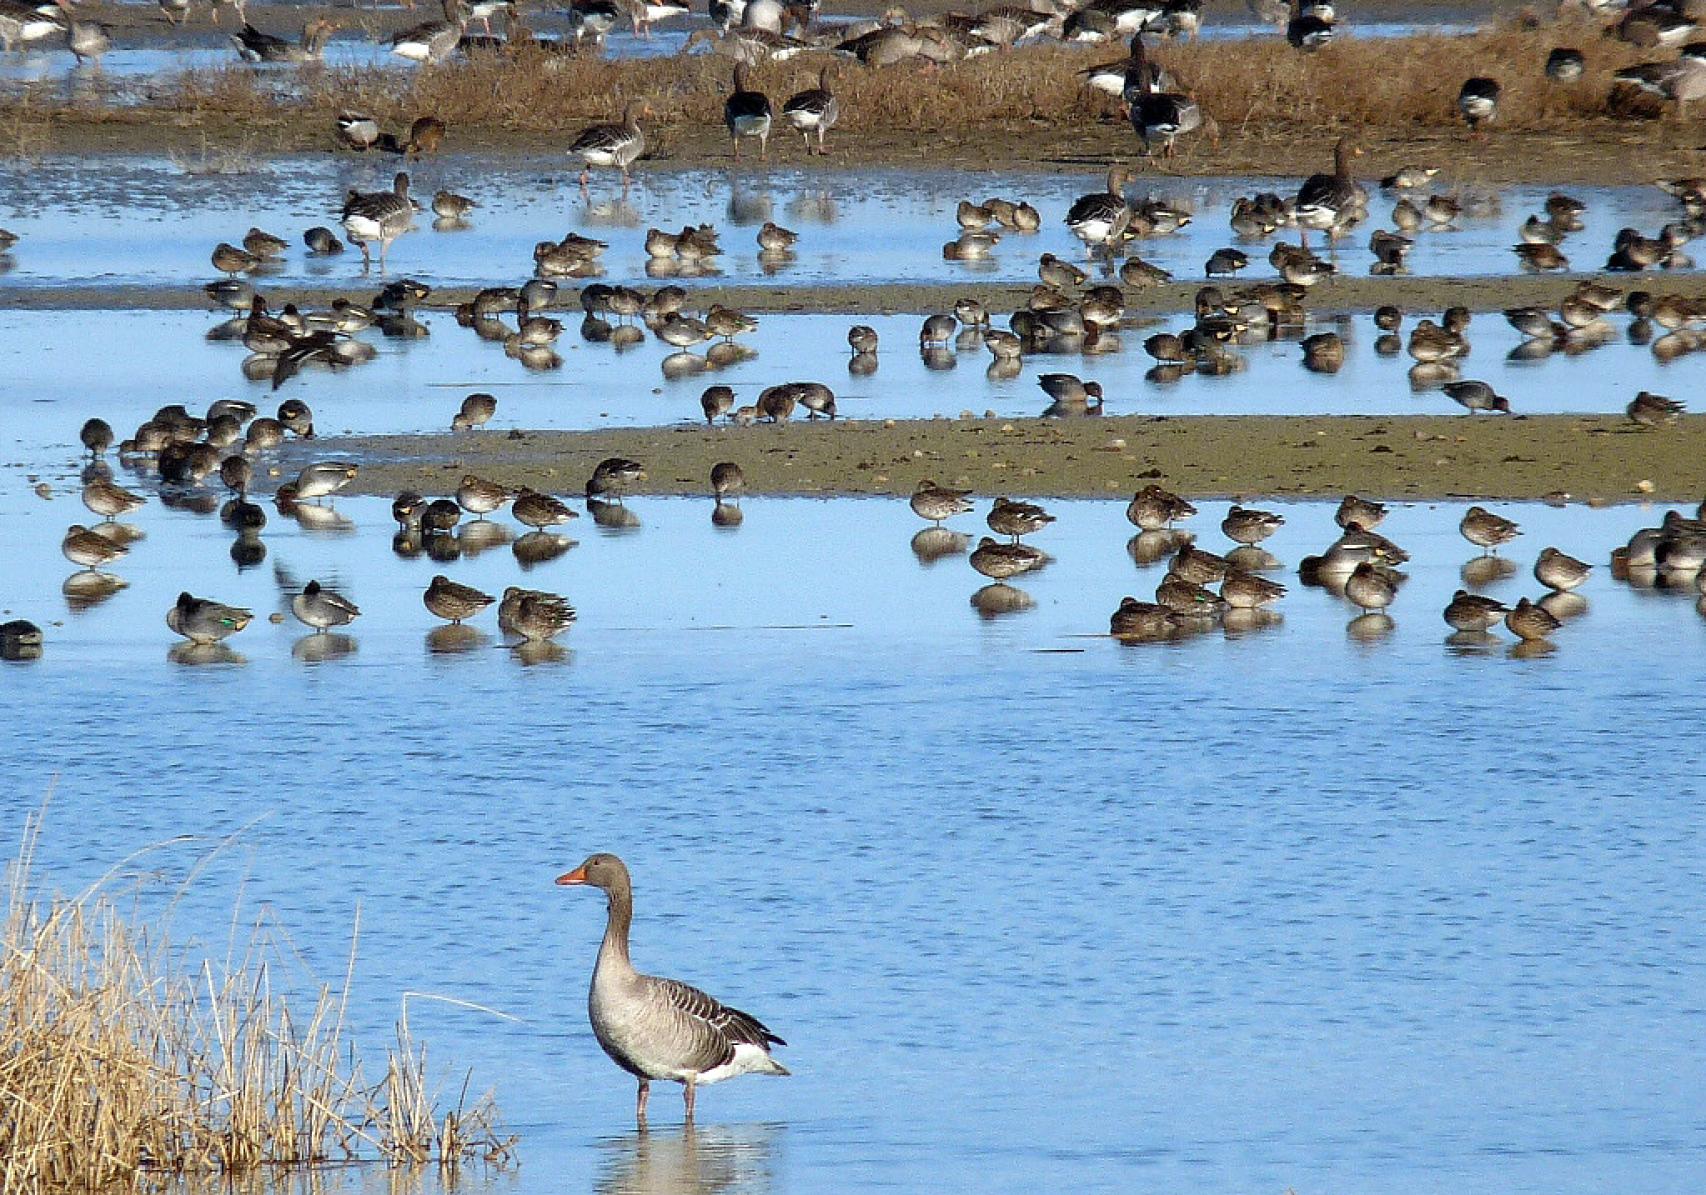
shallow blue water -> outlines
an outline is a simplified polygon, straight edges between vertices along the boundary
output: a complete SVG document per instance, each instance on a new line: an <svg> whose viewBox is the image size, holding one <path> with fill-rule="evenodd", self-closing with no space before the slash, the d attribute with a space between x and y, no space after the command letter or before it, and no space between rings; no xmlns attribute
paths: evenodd
<svg viewBox="0 0 1706 1195"><path fill-rule="evenodd" d="M1399 507L1383 528L1415 555L1388 634L1364 637L1343 600L1296 585L1290 566L1331 539L1330 506L1292 503L1271 547L1293 585L1277 627L1132 648L1099 637L1121 594L1147 595L1164 566L1134 567L1120 502L1055 502L1059 522L1036 540L1056 562L1020 583L1036 607L989 621L967 602L982 580L956 556L923 567L908 545L921 524L900 501L749 500L738 530L712 527L709 501L632 500L640 527L616 534L577 521L573 551L525 574L503 547L445 565L394 556L384 501L339 501L347 534L312 533L274 515L263 565L239 573L217 521L149 505L113 599L73 615L59 593L63 525L86 518L73 496L42 503L9 465L0 502L5 617L34 617L50 635L42 660L0 667L8 834L52 791L39 868L51 883L74 889L146 842L243 832L189 890L179 928L222 939L240 879L249 908L266 901L321 975L338 974L357 906L363 919L354 1030L382 1038L404 991L431 991L515 1014L515 1024L415 1000L409 1017L437 1058L495 1085L524 1152L504 1191L612 1190L1072 1189L1690 1191L1702 1166L1703 833L1694 738L1706 627L1690 594L1629 590L1598 570L1549 656L1451 647L1438 613L1472 556L1451 505ZM597 897L550 883L594 848L623 853L638 881L637 960L749 1007L787 1039L792 1080L747 1079L705 1091L692 1148L676 1135L674 1091L659 1091L652 1138L630 1138L632 1085L600 1055L584 1023L584 988L603 918ZM433 653L419 592L438 570L493 592L513 582L565 592L581 611L563 659L531 667L495 642L463 654ZM171 662L163 611L182 587L252 607L263 619L231 641L243 664L192 668ZM1521 569L1548 542L1595 562L1658 511L1514 506ZM363 607L352 654L315 664L293 656L302 628L263 621L307 577L334 581ZM156 892L180 881L203 848L184 846L147 857ZM1216 503L1201 503L1200 543L1223 551ZM1507 601L1538 591L1524 570L1489 590Z"/></svg>
<svg viewBox="0 0 1706 1195"><path fill-rule="evenodd" d="M873 419L995 414L1003 418L1041 415L1049 403L1035 381L1040 374L1066 371L1103 384L1108 414L1468 414L1436 389L1416 391L1408 379L1409 357L1382 357L1374 351L1376 332L1367 314L1322 321L1309 330L1338 329L1348 342L1347 363L1335 376L1307 372L1296 342L1276 341L1243 347L1244 370L1227 377L1190 376L1169 384L1151 381L1143 340L1155 330L1184 327L1179 318L1137 325L1121 333L1120 353L1032 355L1014 378L990 376L991 354L977 346L924 360L917 347L919 316L765 315L743 343L757 354L729 367L670 377L662 369L673 351L653 338L626 351L581 340L576 307L561 315L568 328L556 344L562 367L537 373L457 325L447 312L425 314L431 337L406 341L363 334L378 349L374 361L344 371L313 370L274 393L269 383L244 380L242 344L205 339L221 317L199 312L9 312L0 335L0 368L11 383L0 396L0 444L51 444L65 460L78 452L76 434L84 419L97 413L125 435L164 404L185 402L198 414L216 397L245 397L269 411L284 397L309 401L322 434L445 431L464 394L483 389L500 400L489 431L528 428L571 429L698 422L700 394L708 384L730 384L742 404L753 402L762 387L789 380L822 380L835 391L842 418ZM1519 363L1505 359L1519 338L1496 313L1475 317L1462 376L1489 380L1521 413L1618 412L1641 389L1688 399L1699 369L1691 356L1663 366L1646 347L1615 341L1586 354ZM850 374L845 333L855 321L875 326L882 343L873 375ZM84 351L98 339L102 353Z"/></svg>
<svg viewBox="0 0 1706 1195"><path fill-rule="evenodd" d="M208 256L218 241L237 243L252 224L284 237L294 246L276 271L256 280L261 285L372 283L354 246L338 258L309 257L300 239L309 226L333 226L348 189L388 189L400 166L412 170L413 193L424 206L440 187L462 193L481 205L464 228L436 232L430 211L391 248L389 271L439 285L513 283L532 274L534 244L575 231L610 244L601 261L608 282L649 278L691 285L707 277L743 282L845 284L941 280L1035 282L1037 257L1046 252L1081 263L1085 252L1063 224L1073 200L1106 185L1096 168L1055 173L883 170L823 171L800 168L797 143L779 137L771 167L681 171L661 162L641 162L626 200L614 178L599 177L585 199L576 185L579 170L561 150L495 159L455 152L412 163L373 153L248 160L246 173L201 174L220 163L220 148L172 161L148 157L48 158L24 166L0 161L0 223L23 238L3 262L0 292L16 287L200 283L215 275ZM1294 195L1298 180L1178 177L1149 173L1127 192L1134 201L1152 195L1198 214L1181 232L1135 242L1136 252L1183 280L1200 279L1210 253L1238 243L1226 221L1233 198L1269 189ZM1509 187L1449 229L1419 233L1409 267L1417 275L1506 275L1520 272L1511 250L1522 220L1540 209L1552 188ZM1603 267L1615 231L1628 225L1652 234L1678 214L1673 201L1651 185L1581 189L1573 193L1588 205L1584 226L1561 246L1578 270ZM1032 201L1044 223L1037 234L1007 234L986 261L944 262L941 247L960 233L953 213L961 198L980 202L993 195ZM643 245L648 226L672 230L703 222L719 227L723 252L710 276L682 276L650 266ZM1394 198L1374 190L1370 220L1339 246L1333 258L1348 275L1368 273L1368 232L1388 226ZM801 233L792 261L767 263L757 255L756 230L767 219ZM1242 245L1253 261L1241 278L1272 280L1267 241ZM1327 163L1331 152L1325 145L1300 160L1305 174Z"/></svg>

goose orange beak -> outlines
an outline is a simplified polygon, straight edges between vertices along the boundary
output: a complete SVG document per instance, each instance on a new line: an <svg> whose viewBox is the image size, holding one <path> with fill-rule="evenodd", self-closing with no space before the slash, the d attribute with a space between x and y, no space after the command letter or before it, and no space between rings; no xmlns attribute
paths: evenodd
<svg viewBox="0 0 1706 1195"><path fill-rule="evenodd" d="M584 865L556 878L556 884L560 886L577 885L583 885L588 882Z"/></svg>

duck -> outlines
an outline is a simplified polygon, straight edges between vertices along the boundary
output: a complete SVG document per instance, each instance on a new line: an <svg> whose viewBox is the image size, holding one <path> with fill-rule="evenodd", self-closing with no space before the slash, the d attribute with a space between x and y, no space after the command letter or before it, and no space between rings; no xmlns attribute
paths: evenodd
<svg viewBox="0 0 1706 1195"><path fill-rule="evenodd" d="M464 510L475 515L477 520L483 520L486 514L494 512L510 501L512 493L508 488L470 473L463 476L454 495L459 506Z"/></svg>
<svg viewBox="0 0 1706 1195"><path fill-rule="evenodd" d="M454 52L466 30L468 15L466 7L461 0L443 0L443 19L421 22L394 35L390 42L391 52L409 61L435 65L443 63Z"/></svg>
<svg viewBox="0 0 1706 1195"><path fill-rule="evenodd" d="M1497 548L1521 535L1518 524L1493 513L1478 505L1472 505L1465 513L1460 522L1460 532L1470 543L1483 548L1485 553L1496 553Z"/></svg>
<svg viewBox="0 0 1706 1195"><path fill-rule="evenodd" d="M1174 522L1194 516L1198 512L1191 502L1152 483L1134 494L1126 510L1127 520L1142 531L1170 530Z"/></svg>
<svg viewBox="0 0 1706 1195"><path fill-rule="evenodd" d="M298 64L321 60L326 42L337 28L335 23L322 17L314 17L304 23L300 42L292 42L284 38L262 32L245 22L236 34L229 36L242 60L253 63L293 63Z"/></svg>
<svg viewBox="0 0 1706 1195"><path fill-rule="evenodd" d="M253 620L253 613L248 609L229 606L211 599L195 597L186 591L179 594L173 606L166 612L167 627L193 644L206 645L217 643L244 629Z"/></svg>
<svg viewBox="0 0 1706 1195"><path fill-rule="evenodd" d="M1541 551L1534 566L1533 574L1540 583L1550 589L1559 592L1570 592L1584 584L1591 574L1592 565L1568 555L1555 547L1548 546Z"/></svg>
<svg viewBox="0 0 1706 1195"><path fill-rule="evenodd" d="M1543 242L1526 242L1513 246L1512 250L1524 270L1533 273L1568 270L1569 266L1568 258L1556 245Z"/></svg>
<svg viewBox="0 0 1706 1195"><path fill-rule="evenodd" d="M618 501L631 489L646 479L647 473L640 463L627 458L609 457L598 462L585 488L586 498L606 498Z"/></svg>
<svg viewBox="0 0 1706 1195"><path fill-rule="evenodd" d="M750 89L747 84L747 68L745 63L736 63L733 75L733 88L724 103L724 122L730 134L735 161L739 162L741 139L747 137L756 137L760 142L760 161L767 160L767 144L772 122L772 105L764 93Z"/></svg>
<svg viewBox="0 0 1706 1195"><path fill-rule="evenodd" d="M1180 616L1164 605L1142 601L1127 595L1109 619L1109 635L1115 638L1135 640L1167 638L1182 629Z"/></svg>
<svg viewBox="0 0 1706 1195"><path fill-rule="evenodd" d="M360 613L359 608L350 600L335 592L323 588L318 580L310 580L299 594L293 596L291 602L292 613L302 623L313 628L317 634L322 634L331 628L350 624Z"/></svg>
<svg viewBox="0 0 1706 1195"><path fill-rule="evenodd" d="M579 182L583 193L589 189L590 174L593 167L619 169L622 175L624 195L628 191L630 183L630 167L644 152L646 145L645 137L639 121L652 115L650 105L641 100L632 100L625 106L622 122L594 124L582 130L567 151L569 155L578 157L584 162Z"/></svg>
<svg viewBox="0 0 1706 1195"><path fill-rule="evenodd" d="M452 581L443 574L433 576L423 596L423 603L431 613L455 625L479 613L495 601L492 596L470 586Z"/></svg>
<svg viewBox="0 0 1706 1195"><path fill-rule="evenodd" d="M452 421L452 432L470 431L487 423L495 416L497 405L497 398L489 393L478 392L467 395L462 401L457 412Z"/></svg>
<svg viewBox="0 0 1706 1195"><path fill-rule="evenodd" d="M98 570L123 558L128 554L128 549L121 544L82 525L71 525L62 540L62 554L72 563L86 569Z"/></svg>
<svg viewBox="0 0 1706 1195"><path fill-rule="evenodd" d="M1508 399L1496 393L1490 384L1477 380L1464 380L1443 383L1442 390L1453 400L1473 413L1482 412L1510 414L1511 408Z"/></svg>
<svg viewBox="0 0 1706 1195"><path fill-rule="evenodd" d="M445 189L436 191L431 202L431 209L436 217L449 221L463 221L479 205L473 200Z"/></svg>
<svg viewBox="0 0 1706 1195"><path fill-rule="evenodd" d="M1507 628L1520 639L1526 642L1545 640L1562 626L1561 621L1543 607L1524 597L1505 614L1504 622Z"/></svg>
<svg viewBox="0 0 1706 1195"><path fill-rule="evenodd" d="M1072 204L1064 222L1075 237L1084 244L1091 257L1098 246L1109 252L1118 242L1132 218L1132 210L1123 195L1123 189L1134 177L1128 168L1116 165L1108 171L1106 191L1083 195Z"/></svg>
<svg viewBox="0 0 1706 1195"><path fill-rule="evenodd" d="M1488 77L1471 77L1461 85L1457 100L1458 109L1470 130L1472 137L1484 139L1483 125L1492 121L1496 115L1502 89L1498 81Z"/></svg>
<svg viewBox="0 0 1706 1195"><path fill-rule="evenodd" d="M506 588L499 606L498 621L501 630L520 636L526 643L545 643L569 629L577 619L577 611L562 595L513 587Z"/></svg>
<svg viewBox="0 0 1706 1195"><path fill-rule="evenodd" d="M919 482L909 500L909 504L914 513L938 526L947 519L969 512L974 508L969 500L971 491L957 490L939 486L933 481L926 479Z"/></svg>
<svg viewBox="0 0 1706 1195"><path fill-rule="evenodd" d="M1444 621L1456 631L1471 633L1487 632L1500 623L1509 612L1509 608L1494 598L1457 589L1443 612Z"/></svg>
<svg viewBox="0 0 1706 1195"><path fill-rule="evenodd" d="M357 476L358 466L345 462L317 462L304 467L294 482L280 488L279 495L289 501L302 502L329 496L346 487Z"/></svg>
<svg viewBox="0 0 1706 1195"><path fill-rule="evenodd" d="M990 529L1000 535L1008 536L1012 542L1017 543L1023 536L1040 531L1056 520L1056 516L1049 514L1038 504L1013 500L1006 497L997 497L986 517L986 523Z"/></svg>
<svg viewBox="0 0 1706 1195"><path fill-rule="evenodd" d="M1099 408L1103 401L1103 389L1099 382L1092 381L1086 382L1071 374L1061 373L1046 373L1037 378L1038 385L1056 405L1076 409Z"/></svg>
<svg viewBox="0 0 1706 1195"><path fill-rule="evenodd" d="M1187 543L1170 559L1168 572L1195 585L1206 585L1221 582L1232 566L1226 558Z"/></svg>
<svg viewBox="0 0 1706 1195"><path fill-rule="evenodd" d="M88 419L82 426L79 433L79 440L91 457L96 458L103 456L113 445L115 436L111 425L103 419L97 417Z"/></svg>
<svg viewBox="0 0 1706 1195"><path fill-rule="evenodd" d="M839 102L830 87L838 75L838 67L832 63L821 68L817 87L800 91L787 99L783 104L782 115L789 124L802 134L808 153L823 156L828 155L824 142L828 131L839 121ZM814 133L816 138L815 150L812 144Z"/></svg>
<svg viewBox="0 0 1706 1195"><path fill-rule="evenodd" d="M1224 534L1235 542L1244 545L1253 546L1270 537L1285 521L1283 516L1276 513L1233 505L1222 520L1221 528Z"/></svg>
<svg viewBox="0 0 1706 1195"><path fill-rule="evenodd" d="M596 1040L614 1062L637 1079L636 1123L645 1126L651 1081L664 1080L683 1083L686 1120L694 1120L697 1087L745 1074L788 1075L788 1069L770 1055L772 1047L787 1044L758 1019L680 981L639 973L630 961L630 933L633 911L632 881L627 866L614 854L596 853L555 881L562 886L590 886L603 890L607 898L607 922L592 978L587 1008Z"/></svg>
<svg viewBox="0 0 1706 1195"><path fill-rule="evenodd" d="M1047 561L1046 554L1035 548L1017 541L1003 543L985 535L970 554L969 562L976 572L995 581L1003 581L1039 568Z"/></svg>
<svg viewBox="0 0 1706 1195"><path fill-rule="evenodd" d="M377 241L380 246L380 270L385 268L389 244L413 228L414 206L409 197L410 176L404 171L395 175L392 191L362 192L353 188L349 190L341 211L341 222L348 236L361 247L364 268L371 263L370 243Z"/></svg>
<svg viewBox="0 0 1706 1195"><path fill-rule="evenodd" d="M1229 609L1253 610L1272 603L1285 596L1287 589L1283 584L1241 569L1234 568L1228 571L1222 581L1219 597Z"/></svg>
<svg viewBox="0 0 1706 1195"><path fill-rule="evenodd" d="M259 258L245 250L226 242L220 242L212 251L210 259L216 270L232 275L255 268L260 262Z"/></svg>
<svg viewBox="0 0 1706 1195"><path fill-rule="evenodd" d="M1626 406L1627 417L1638 426L1644 428L1656 428L1675 424L1686 409L1685 403L1642 390Z"/></svg>
<svg viewBox="0 0 1706 1195"><path fill-rule="evenodd" d="M1334 517L1335 522L1342 530L1354 524L1362 529L1373 530L1383 522L1389 511L1385 504L1350 494L1343 497Z"/></svg>
<svg viewBox="0 0 1706 1195"><path fill-rule="evenodd" d="M344 251L345 246L330 229L324 226L314 226L304 232L304 243L310 253L319 256L330 256L340 254Z"/></svg>
<svg viewBox="0 0 1706 1195"><path fill-rule="evenodd" d="M1355 566L1345 581L1345 596L1365 613L1383 609L1395 600L1398 582L1390 571L1370 561L1363 561Z"/></svg>
<svg viewBox="0 0 1706 1195"><path fill-rule="evenodd" d="M82 490L82 502L92 512L109 521L143 508L148 500L144 497L103 478L97 477L90 480Z"/></svg>
<svg viewBox="0 0 1706 1195"><path fill-rule="evenodd" d="M1466 341L1461 335L1441 327L1431 319L1423 319L1412 329L1407 349L1414 359L1424 364L1449 360L1465 355Z"/></svg>

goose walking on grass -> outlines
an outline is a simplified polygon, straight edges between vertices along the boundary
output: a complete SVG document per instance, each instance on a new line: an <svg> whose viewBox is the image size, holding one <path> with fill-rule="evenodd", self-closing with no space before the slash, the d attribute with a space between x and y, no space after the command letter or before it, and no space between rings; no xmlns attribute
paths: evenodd
<svg viewBox="0 0 1706 1195"><path fill-rule="evenodd" d="M351 188L342 209L341 218L343 226L351 239L359 245L362 252L364 269L371 263L370 243L377 241L380 246L380 268L384 271L389 244L413 227L414 206L408 195L410 179L407 173L401 171L395 176L393 190L384 192L361 192Z"/></svg>
<svg viewBox="0 0 1706 1195"><path fill-rule="evenodd" d="M588 192L591 172L593 167L619 169L622 175L624 195L630 186L630 166L644 153L646 141L638 120L652 116L651 108L643 101L634 100L627 103L622 122L596 124L585 128L570 146L568 154L582 159L583 168L579 181L582 192Z"/></svg>
<svg viewBox="0 0 1706 1195"><path fill-rule="evenodd" d="M839 119L839 102L830 89L838 70L835 64L828 64L821 70L817 87L799 92L785 102L782 110L783 118L803 136L808 152L822 156L827 154L824 144L825 135ZM815 132L817 142L815 151L812 146L812 138Z"/></svg>
<svg viewBox="0 0 1706 1195"><path fill-rule="evenodd" d="M764 93L749 89L747 82L747 68L743 62L734 66L733 89L725 101L724 110L725 124L731 137L735 161L739 162L742 137L756 137L760 142L760 161L767 160L767 142L772 122L772 105Z"/></svg>
<svg viewBox="0 0 1706 1195"><path fill-rule="evenodd" d="M629 871L617 856L600 852L557 879L557 885L599 887L608 899L607 925L591 981L588 1008L594 1034L607 1056L637 1079L636 1121L645 1125L650 1084L654 1079L683 1083L686 1120L693 1121L697 1087L744 1074L789 1075L789 1071L771 1056L771 1046L787 1044L752 1015L724 1005L706 993L677 980L641 974L631 963L629 940L634 906Z"/></svg>

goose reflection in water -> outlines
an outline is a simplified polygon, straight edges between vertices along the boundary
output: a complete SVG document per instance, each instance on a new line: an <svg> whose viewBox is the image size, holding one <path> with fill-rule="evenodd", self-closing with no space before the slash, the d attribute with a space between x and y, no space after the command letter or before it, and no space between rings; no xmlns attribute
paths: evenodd
<svg viewBox="0 0 1706 1195"><path fill-rule="evenodd" d="M781 1127L764 1124L708 1126L700 1129L690 1123L676 1130L642 1130L600 1142L605 1154L594 1189L598 1195L766 1195L774 1189L775 1155Z"/></svg>
<svg viewBox="0 0 1706 1195"><path fill-rule="evenodd" d="M643 219L638 208L626 200L615 199L611 200L589 201L584 205L583 219L586 224L597 227L636 228L641 226Z"/></svg>

